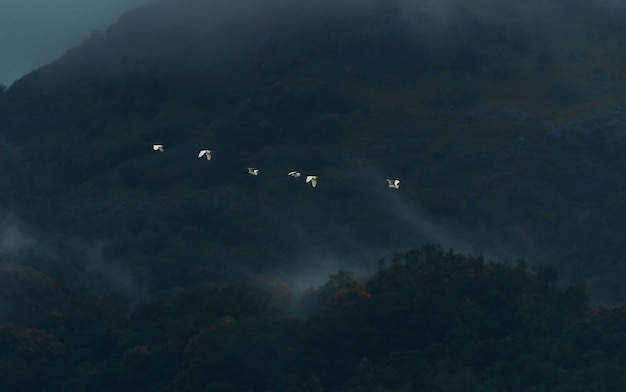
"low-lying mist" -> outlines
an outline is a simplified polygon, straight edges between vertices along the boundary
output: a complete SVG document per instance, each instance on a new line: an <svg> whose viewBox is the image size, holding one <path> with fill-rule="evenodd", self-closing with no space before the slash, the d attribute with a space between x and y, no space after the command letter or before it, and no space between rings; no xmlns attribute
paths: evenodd
<svg viewBox="0 0 626 392"><path fill-rule="evenodd" d="M444 183L480 150L486 153L466 172L488 171L502 149L485 138L482 146L465 141L466 155L443 154L421 164L439 167L424 181L411 167L391 164L395 157L350 159L349 140L367 139L358 131L383 117L406 116L395 124L410 123L430 110L444 117L482 100L502 79L514 87L498 104L518 95L540 96L517 75L549 75L561 104L577 104L620 88L615 71L625 59L604 50L622 42L619 33L626 31L621 19L626 11L618 2L566 1L407 1L169 0L151 3L125 14L110 29L96 34L55 63L43 68L10 87L5 103L24 90L23 111L40 104L43 110L8 118L14 141L28 144L29 174L51 194L48 217L68 232L28 234L32 231L10 222L0 227L0 253L10 261L30 263L22 255L32 255L44 272L67 283L73 277L86 277L76 285L115 293L133 302L151 298L156 291L258 275L274 273L300 290L322 284L328 276L344 268L362 277L375 271L379 262L430 241L463 253L497 260L547 261L546 240L519 223L520 217L499 206L494 219L461 218L451 204L434 213L426 201L438 198L426 181ZM293 188L274 154L285 150L284 157L321 176L318 188ZM200 168L193 155L200 140L217 144L211 169ZM442 145L458 143L452 135L441 136L444 125L426 136L425 126L408 129L424 138L443 138ZM521 154L522 175L537 173L529 161L551 155L541 140L544 155ZM243 171L247 165L266 164L257 183ZM152 155L152 138L169 144L164 154ZM380 141L387 138L384 120L380 130L366 129ZM481 121L480 112L467 110L464 123ZM318 150L338 155L333 161L319 162ZM459 79L475 89L446 100L460 90ZM386 178L400 178L400 189L386 188ZM486 75L491 83L488 88L471 84ZM404 81L411 78L415 92L402 90ZM414 159L418 154L408 145L402 153ZM447 192L466 192L456 182ZM49 142L63 146L50 155ZM540 186L542 200L554 195ZM283 180L266 180L274 170ZM426 84L439 81L437 89L428 90ZM37 166L39 156L46 156L46 165ZM424 74L439 75L440 79L420 78ZM400 131L388 136L403 141ZM82 82L65 84L68 77ZM447 168L440 162L455 159ZM516 140L527 140L521 131ZM39 95L48 88L50 96Z"/></svg>
<svg viewBox="0 0 626 392"><path fill-rule="evenodd" d="M336 166L334 175L341 178L333 180L321 176L318 187L310 192L347 192L346 188L350 189L346 200L338 201L336 206L319 203L313 198L309 200L304 209L294 209L289 200L281 201L281 209L268 212L287 237L292 251L288 253L289 262L275 273L298 290L304 290L321 285L333 274L340 270L349 271L359 278L370 275L383 265L390 265L394 259L409 251L427 243L439 244L445 249L498 262L515 262L521 259L531 263L547 262L546 255L538 240L528 233L503 232L503 228L516 227L513 216L509 222L489 225L485 222L477 222L473 225L463 222L451 220L444 221L434 216L420 203L421 193L419 178L402 177L399 190L387 187L385 178L395 178L390 169L381 167L377 162L364 159L347 159L344 166ZM515 235L524 239L516 240Z"/></svg>

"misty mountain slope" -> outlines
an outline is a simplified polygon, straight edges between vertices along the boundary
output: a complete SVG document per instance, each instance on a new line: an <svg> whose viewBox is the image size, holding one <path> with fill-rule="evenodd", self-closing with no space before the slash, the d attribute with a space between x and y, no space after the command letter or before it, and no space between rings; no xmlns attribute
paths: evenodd
<svg viewBox="0 0 626 392"><path fill-rule="evenodd" d="M2 186L7 190L0 197L53 247L70 233L81 235L86 244L103 243L94 262L78 251L65 255L76 266L113 263L125 266L134 279L153 289L192 284L263 272L290 273L320 269L323 277L341 264L352 266L430 240L470 253L556 262L574 277L584 277L621 297L622 239L626 181L622 159L623 111L616 107L623 101L624 57L613 52L623 41L616 10L567 1L546 8L538 2L492 6L488 2L469 7L450 1L442 10L427 2L414 7L404 2L319 2L296 6L289 2L163 1L129 12L107 31L96 34L58 60L22 78L0 96ZM285 174L294 169L320 177L317 189ZM213 148L215 158L209 162L195 158L200 149ZM385 178L401 178L401 189L387 189ZM245 174L248 165L261 168L258 178ZM151 151L152 143L165 143L165 153ZM95 276L103 269L91 268Z"/></svg>
<svg viewBox="0 0 626 392"><path fill-rule="evenodd" d="M626 383L621 371L623 364L625 306L588 305L587 293L582 286L559 285L556 270L548 266L529 267L526 263L502 264L460 254L430 244L399 255L392 264L379 266L377 272L360 279L345 270L332 275L319 287L298 295L278 280L258 277L216 287L194 288L134 306L110 296L103 298L87 295L74 296L67 312L49 315L30 325L7 323L0 325L0 359L7 365L0 368L0 388L19 391L85 389L126 391L141 390L202 390L293 391L320 390L342 392L361 390L383 391L444 388L454 390L571 390L622 389Z"/></svg>

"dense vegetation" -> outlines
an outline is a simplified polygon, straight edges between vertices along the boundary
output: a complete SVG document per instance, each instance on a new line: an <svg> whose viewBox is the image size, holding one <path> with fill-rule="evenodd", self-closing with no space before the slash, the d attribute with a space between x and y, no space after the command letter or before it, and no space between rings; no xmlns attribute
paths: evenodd
<svg viewBox="0 0 626 392"><path fill-rule="evenodd" d="M626 297L623 239L626 235L626 112L624 108L626 56L613 53L624 44L626 27L615 8L592 7L581 11L584 1L555 2L548 11L540 0L525 2L511 14L497 7L455 7L446 18L396 1L316 1L289 8L285 1L268 1L242 12L236 1L166 0L137 9L60 58L0 90L0 319L0 391L317 391L368 392L399 391L623 391L625 308L589 303L622 303ZM316 189L285 175L295 169L321 178ZM212 148L213 161L197 160L197 151ZM401 178L401 189L387 189L385 178ZM261 168L258 178L245 174L248 165ZM156 142L167 145L164 153L151 151ZM417 249L405 252L420 243L438 243ZM494 262L519 259L533 264Z"/></svg>
<svg viewBox="0 0 626 392"><path fill-rule="evenodd" d="M495 263L426 245L397 257L373 275L357 279L347 271L339 271L320 287L298 296L279 281L259 278L223 286L189 290L163 300L154 300L133 308L110 299L70 298L66 309L22 325L8 324L0 325L0 390L21 391L41 390L158 391L494 391L620 391L626 386L624 374L626 341L623 334L626 310L622 307L589 306L583 286L560 286L553 267Z"/></svg>
<svg viewBox="0 0 626 392"><path fill-rule="evenodd" d="M571 279L585 278L595 297L610 302L624 299L622 237L626 233L624 137L623 83L619 83L626 59L616 55L601 64L583 59L606 58L606 52L622 44L624 25L615 14L601 8L578 12L578 2L564 2L549 12L533 1L513 20L463 6L444 19L389 2L372 1L362 5L325 1L291 9L282 0L244 12L227 2L195 0L183 3L164 1L132 11L104 33L97 33L55 62L32 72L1 93L0 199L10 212L8 219L37 241L35 249L9 257L60 279L63 286L79 281L120 292L110 271L121 271L131 287L120 291L150 293L211 281L216 284L255 271L296 273L311 258L333 258L353 265L423 241L435 241L465 252L554 263ZM314 192L284 175L293 168L320 176L320 185ZM385 178L402 178L400 192L386 192ZM198 149L213 148L214 160L209 163L196 159ZM249 165L259 166L263 174L254 180L244 173ZM150 147L156 141L167 145L165 154L154 154Z"/></svg>

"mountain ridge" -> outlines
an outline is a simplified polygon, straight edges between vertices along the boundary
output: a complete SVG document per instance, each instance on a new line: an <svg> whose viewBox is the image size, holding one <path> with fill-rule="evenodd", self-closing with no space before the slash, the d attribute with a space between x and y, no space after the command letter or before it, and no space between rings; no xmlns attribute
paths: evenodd
<svg viewBox="0 0 626 392"><path fill-rule="evenodd" d="M618 198L626 183L615 155L603 156L613 138L600 139L593 149L568 147L575 141L567 127L579 129L579 113L588 113L598 130L608 125L620 130L621 112L615 108L625 92L617 88L602 91L599 87L619 78L620 59L602 66L594 73L587 56L606 51L616 40L586 15L578 15L568 26L584 19L583 31L594 28L598 32L580 43L577 63L564 69L567 50L551 51L554 38L542 40L547 27L507 25L504 19L460 9L444 24L431 29L441 19L373 1L356 12L347 1L328 11L317 4L316 13L286 8L276 19L257 19L254 11L238 20L236 11L218 35L208 26L167 24L173 9L202 22L203 11L221 3L199 2L166 2L145 6L124 16L104 33L96 34L56 62L25 76L0 95L4 153L22 156L21 161L3 158L5 167L18 167L3 180L5 202L19 206L19 213L31 225L53 230L62 227L96 241L115 238L104 254L149 272L155 288L174 284L163 270L176 270L182 284L220 277L220 269L248 271L274 265L278 271L298 269L298 246L317 252L308 242L330 245L318 252L325 258L356 267L363 260L434 239L470 253L487 252L496 257L553 260L576 278L589 276L587 254L603 251L600 228L610 216L603 205L607 191L617 217L623 215ZM619 270L617 237L610 244L596 286L605 285L605 272ZM285 173L296 169L320 175L320 185L314 190L290 180ZM213 148L215 156L211 162L201 162L194 157L201 148ZM385 178L402 178L400 192L386 188ZM244 170L258 164L262 174L255 183ZM167 144L163 155L150 150L154 142ZM191 50L176 45L193 35ZM425 22L417 31L406 18ZM140 24L144 17L156 21L152 27ZM201 44L209 38L212 43L207 53ZM607 291L619 291L616 280ZM80 255L73 255L74 263L81 266ZM288 19L285 25L268 21ZM279 10L284 1L271 4Z"/></svg>

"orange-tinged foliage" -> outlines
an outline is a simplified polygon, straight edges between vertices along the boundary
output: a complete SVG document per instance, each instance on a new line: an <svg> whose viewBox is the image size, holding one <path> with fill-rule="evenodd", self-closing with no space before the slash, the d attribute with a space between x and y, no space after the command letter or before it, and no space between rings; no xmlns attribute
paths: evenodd
<svg viewBox="0 0 626 392"><path fill-rule="evenodd" d="M326 303L331 306L343 308L353 306L362 301L370 300L371 296L364 285L359 282L353 281L341 287L331 294Z"/></svg>
<svg viewBox="0 0 626 392"><path fill-rule="evenodd" d="M64 346L59 341L56 337L36 328L26 328L11 324L4 324L0 326L0 346L5 353L11 353L22 356L37 358L53 357L59 355L62 351Z"/></svg>

